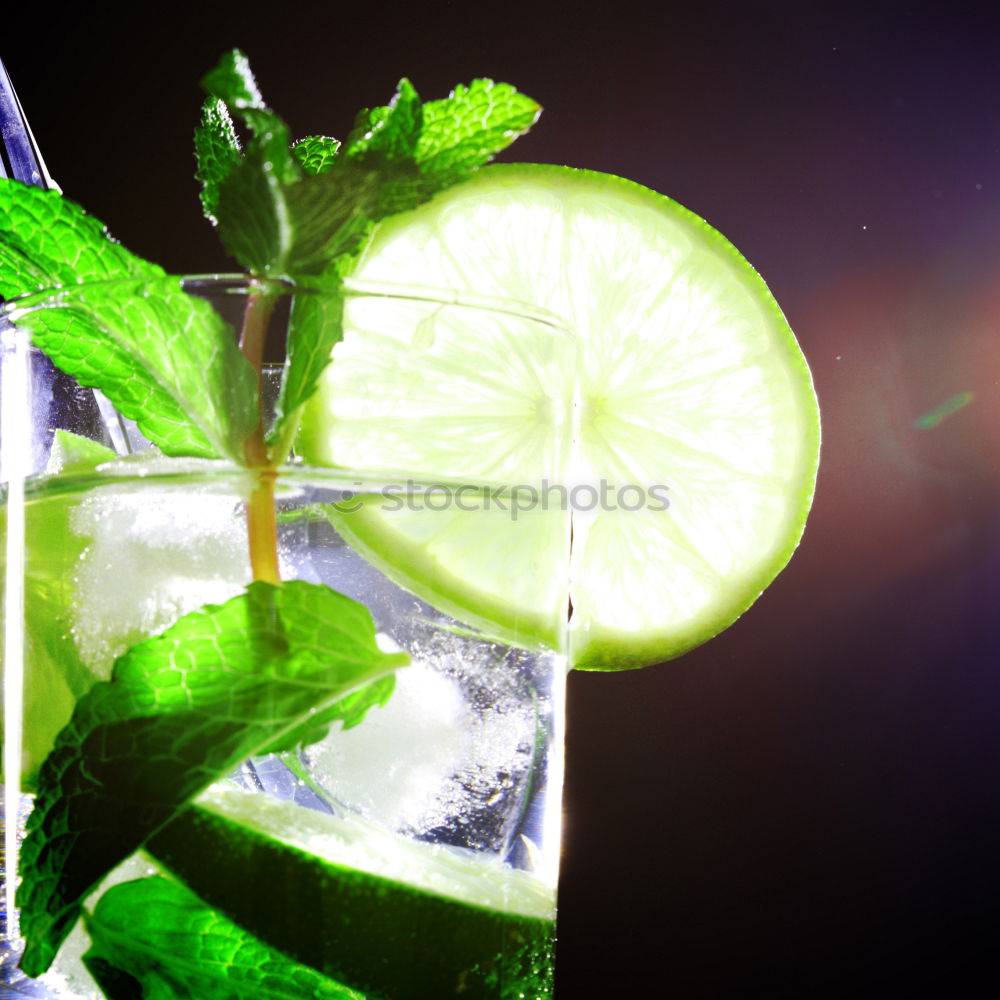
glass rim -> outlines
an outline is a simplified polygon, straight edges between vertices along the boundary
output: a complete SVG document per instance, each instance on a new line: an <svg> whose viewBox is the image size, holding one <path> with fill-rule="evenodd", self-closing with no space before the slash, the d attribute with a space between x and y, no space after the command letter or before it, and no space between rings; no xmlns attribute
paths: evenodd
<svg viewBox="0 0 1000 1000"><path fill-rule="evenodd" d="M339 290L348 298L390 299L438 304L507 315L568 332L571 328L566 320L550 310L514 298L486 295L464 290L345 277L338 287L331 287L319 277L307 276L295 280L285 277L259 277L237 272L143 275L111 278L41 288L0 302L0 320L16 326L18 316L45 308L71 305L76 296L83 297L89 289L121 287L129 288L179 285L181 291L192 294L249 295L265 289L279 296L335 294Z"/></svg>
<svg viewBox="0 0 1000 1000"><path fill-rule="evenodd" d="M478 498L499 503L530 499L530 505L518 507L517 515L566 509L570 493L580 483L543 478L516 482L481 476L464 476L426 473L413 469L362 469L338 466L317 466L293 461L272 469L279 497L292 497L298 489L317 488L343 494L345 500L360 499L404 500L416 497L438 497L463 511L462 502ZM26 490L29 501L34 493L49 495L53 484L59 484L61 493L128 486L138 489L190 487L192 479L198 479L226 494L240 492L239 482L249 491L260 476L260 470L223 459L205 459L187 456L169 456L139 452L132 455L117 456L86 470L35 475L27 479ZM4 482L0 487L1 498L7 486Z"/></svg>

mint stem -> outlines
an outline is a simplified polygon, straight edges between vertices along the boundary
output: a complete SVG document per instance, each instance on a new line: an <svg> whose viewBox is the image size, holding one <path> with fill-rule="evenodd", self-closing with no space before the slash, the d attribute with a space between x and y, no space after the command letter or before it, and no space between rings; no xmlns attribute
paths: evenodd
<svg viewBox="0 0 1000 1000"><path fill-rule="evenodd" d="M240 349L257 374L258 416L257 425L244 444L244 453L248 467L258 470L258 482L252 491L246 507L249 554L254 580L277 584L281 583L277 547L277 530L275 504L275 481L277 473L270 459L264 437L262 406L262 373L264 352L270 318L275 304L275 295L264 292L256 291L251 293L247 301L239 343Z"/></svg>
<svg viewBox="0 0 1000 1000"><path fill-rule="evenodd" d="M252 491L246 506L247 525L250 560L254 580L278 585L281 581L277 550L277 531L274 484L278 473L272 467L259 470L259 481Z"/></svg>
<svg viewBox="0 0 1000 1000"><path fill-rule="evenodd" d="M275 302L275 294L262 291L255 291L250 293L244 313L244 320L239 342L240 349L259 375L261 371L269 321Z"/></svg>

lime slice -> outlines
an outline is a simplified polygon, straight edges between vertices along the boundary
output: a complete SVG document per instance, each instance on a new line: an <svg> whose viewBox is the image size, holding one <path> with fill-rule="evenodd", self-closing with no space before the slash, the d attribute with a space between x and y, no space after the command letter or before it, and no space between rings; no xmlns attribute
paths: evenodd
<svg viewBox="0 0 1000 1000"><path fill-rule="evenodd" d="M360 288L404 283L537 306L562 319L553 325L451 306L409 315L405 304L350 297L345 308L345 335L304 415L300 452L308 463L376 470L407 469L424 481L438 477L566 488L566 516L534 519L532 529L515 530L509 516L459 511L417 512L370 501L342 522L342 531L385 571L427 600L516 644L568 645L573 666L619 670L669 659L706 640L739 617L786 563L801 536L814 489L819 441L818 409L808 368L783 315L758 274L720 234L675 202L621 178L552 166L503 165L484 168L470 181L380 225L353 276ZM571 616L564 636L568 587Z"/></svg>
<svg viewBox="0 0 1000 1000"><path fill-rule="evenodd" d="M374 1000L422 1000L458 996L472 1000L512 1000L517 997L549 995L554 934L554 897L552 889L527 873L467 852L398 838L354 818L342 819L226 786L214 786L152 839L146 849L210 904L276 948Z"/></svg>

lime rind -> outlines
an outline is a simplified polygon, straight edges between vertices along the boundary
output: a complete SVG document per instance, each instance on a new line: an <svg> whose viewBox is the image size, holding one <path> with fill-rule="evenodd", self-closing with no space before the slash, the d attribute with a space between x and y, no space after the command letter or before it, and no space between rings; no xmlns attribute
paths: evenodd
<svg viewBox="0 0 1000 1000"><path fill-rule="evenodd" d="M268 802L264 796L215 787L153 836L147 846L150 853L208 903L275 948L373 999L414 1000L462 995L470 1000L508 1000L551 990L552 949L554 938L554 891L530 874L464 851L412 841L380 831L355 818L340 819L285 802ZM264 901L261 896L261 873L271 887Z"/></svg>
<svg viewBox="0 0 1000 1000"><path fill-rule="evenodd" d="M236 837L244 829L315 857L328 864L404 884L422 891L442 895L466 905L501 911L539 919L555 919L554 888L527 871L513 868L490 854L407 839L352 814L339 817L218 782L195 799L194 808L226 823Z"/></svg>

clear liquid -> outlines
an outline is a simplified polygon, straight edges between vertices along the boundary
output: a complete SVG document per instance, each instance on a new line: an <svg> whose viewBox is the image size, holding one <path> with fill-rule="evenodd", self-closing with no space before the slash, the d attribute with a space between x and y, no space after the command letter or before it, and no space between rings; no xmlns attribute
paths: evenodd
<svg viewBox="0 0 1000 1000"><path fill-rule="evenodd" d="M334 474L284 475L279 486L279 550L283 576L324 583L368 606L384 648L407 650L413 662L398 673L396 690L384 708L373 709L359 726L334 732L302 753L304 773L273 757L250 760L226 781L245 795L284 803L292 826L303 809L365 825L373 840L395 843L418 858L424 847L528 881L551 902L543 920L525 923L513 903L444 887L453 907L492 911L497 929L487 935L495 952L478 962L489 974L454 968L456 995L492 998L550 996L561 763L564 657L549 650L517 648L456 621L397 584L351 549L324 512L343 496L344 483ZM242 506L251 484L246 474L214 464L184 467L144 464L145 475L60 477L40 481L28 489L26 718L31 732L26 745L25 774L32 775L44 751L44 732L67 722L75 700L132 644L169 626L182 614L240 593L250 577ZM101 995L82 978L75 955L87 944L77 937L45 978L57 995L80 1000ZM445 976L450 945L444 932L431 950L425 927L413 942L444 956ZM372 998L408 996L390 975L384 988L369 979ZM272 927L264 891L254 932L266 939ZM365 876L399 881L399 873L368 862ZM427 924L425 905L415 904L414 924ZM420 956L386 956L412 965ZM7 962L8 983L17 974Z"/></svg>

